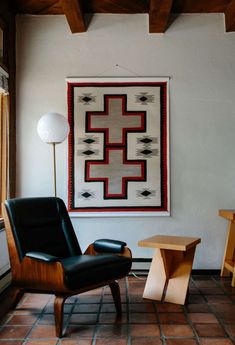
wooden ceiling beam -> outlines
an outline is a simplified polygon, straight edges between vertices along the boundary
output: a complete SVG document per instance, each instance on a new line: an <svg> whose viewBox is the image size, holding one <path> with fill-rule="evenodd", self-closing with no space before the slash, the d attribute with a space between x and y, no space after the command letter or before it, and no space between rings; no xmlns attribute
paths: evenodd
<svg viewBox="0 0 235 345"><path fill-rule="evenodd" d="M152 33L164 33L166 30L169 22L169 18L173 2L173 0L150 0L149 17L149 32Z"/></svg>
<svg viewBox="0 0 235 345"><path fill-rule="evenodd" d="M86 31L86 27L84 19L84 17L81 4L81 0L60 0L60 4L64 13L66 17L72 33L79 33L84 32Z"/></svg>
<svg viewBox="0 0 235 345"><path fill-rule="evenodd" d="M226 8L225 13L225 22L226 32L230 32L235 31L235 0L232 0L228 5Z"/></svg>

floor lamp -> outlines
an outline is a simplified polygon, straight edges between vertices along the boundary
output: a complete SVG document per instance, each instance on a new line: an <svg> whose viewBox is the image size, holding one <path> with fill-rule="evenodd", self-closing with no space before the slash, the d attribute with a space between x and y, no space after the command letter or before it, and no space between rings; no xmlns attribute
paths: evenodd
<svg viewBox="0 0 235 345"><path fill-rule="evenodd" d="M54 186L54 193L56 197L57 195L56 172L56 152L55 148L56 144L62 143L67 137L69 132L69 125L66 119L63 115L57 114L59 113L49 112L51 113L47 113L41 117L38 123L37 127L37 131L39 136L43 142L50 144L52 144L53 150L53 164Z"/></svg>

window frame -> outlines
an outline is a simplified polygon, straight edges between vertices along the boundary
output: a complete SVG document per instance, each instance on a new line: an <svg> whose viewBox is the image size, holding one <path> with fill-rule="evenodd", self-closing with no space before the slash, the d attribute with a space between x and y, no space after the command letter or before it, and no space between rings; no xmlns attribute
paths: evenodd
<svg viewBox="0 0 235 345"><path fill-rule="evenodd" d="M3 53L2 62L0 58L0 66L4 71L8 72L7 61L8 61L8 57L7 40L7 35L8 37L7 30L7 26L4 20L0 16L0 29L2 30L3 36Z"/></svg>
<svg viewBox="0 0 235 345"><path fill-rule="evenodd" d="M1 128L1 132L3 129L5 132L4 134L0 133L0 142L4 136L5 137L7 138L6 151L3 153L5 153L6 161L5 163L6 167L6 181L4 181L6 190L8 191L9 189L9 153L10 137L9 128L10 124L9 111L9 103L6 107L8 114L5 119L6 123L6 127ZM5 93L6 97L8 94L8 98L5 102L9 102L9 98L8 86L7 84L7 89L2 88L0 84L0 94ZM0 66L0 75L1 75L5 76L9 81L9 76L7 72ZM4 226L3 218L2 213L0 208L0 230L5 227ZM2 167L1 165L0 182L1 184L2 182ZM0 188L1 193L0 196L0 202L2 202L2 192ZM1 116L1 112L0 115L0 121L2 121ZM0 149L4 146L0 145ZM2 154L2 152L1 151L0 154L0 158ZM6 199L8 196L6 191L6 193ZM2 122L1 125L2 127Z"/></svg>

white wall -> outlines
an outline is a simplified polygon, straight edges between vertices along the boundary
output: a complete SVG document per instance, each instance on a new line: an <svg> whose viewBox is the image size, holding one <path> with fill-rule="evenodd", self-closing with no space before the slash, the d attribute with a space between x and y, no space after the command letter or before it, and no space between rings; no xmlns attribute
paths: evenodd
<svg viewBox="0 0 235 345"><path fill-rule="evenodd" d="M225 242L227 221L218 217L217 212L219 208L233 208L235 204L235 157L234 153L235 141L235 34L224 34L223 14L211 14L207 15L182 15L176 19L165 34L148 34L148 15L94 15L87 33L71 34L65 18L61 16L19 16L17 26L17 179L18 196L44 196L53 194L52 165L52 148L41 142L36 133L36 126L40 117L49 110L67 114L65 78L69 76L79 77L94 76L170 76L170 114L171 208L172 212L171 217L111 218L77 218L72 220L83 249L90 242L97 238L108 237L126 240L132 249L134 257L151 257L152 249L138 248L137 241L154 234L185 235L203 238L197 249L194 268L215 269L220 268ZM58 195L67 200L67 142L58 146Z"/></svg>

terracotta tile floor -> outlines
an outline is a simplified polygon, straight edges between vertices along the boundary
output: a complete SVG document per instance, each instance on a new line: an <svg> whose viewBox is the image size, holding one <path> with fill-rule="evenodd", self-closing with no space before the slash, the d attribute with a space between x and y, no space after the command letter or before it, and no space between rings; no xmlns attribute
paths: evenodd
<svg viewBox="0 0 235 345"><path fill-rule="evenodd" d="M187 302L185 306L142 300L142 295L146 278L143 276L138 279L132 276L120 281L123 309L123 319L117 320L111 294L108 287L96 290L67 299L65 306L65 335L62 340L55 337L53 309L53 296L47 295L25 294L16 309L8 313L0 322L0 345L143 345L228 345L235 344L235 288L231 288L231 278L222 278L218 276L202 276L196 275L191 278Z"/></svg>

